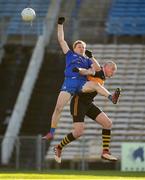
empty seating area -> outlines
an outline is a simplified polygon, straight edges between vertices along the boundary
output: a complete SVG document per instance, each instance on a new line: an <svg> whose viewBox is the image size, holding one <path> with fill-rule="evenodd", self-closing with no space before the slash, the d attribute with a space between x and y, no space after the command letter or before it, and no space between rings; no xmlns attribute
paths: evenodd
<svg viewBox="0 0 145 180"><path fill-rule="evenodd" d="M5 1L1 0L0 3L0 17L4 19L9 19L9 21L8 26L6 32L9 35L38 35L42 34L43 30L43 28L44 18L45 18L48 11L50 0L44 0L43 2L43 4L41 0L30 0L32 1L26 0L21 0L19 1L15 0L12 2L11 0ZM36 13L37 17L33 23L32 24L28 23L22 21L21 16L21 12L25 7L30 7L34 9Z"/></svg>
<svg viewBox="0 0 145 180"><path fill-rule="evenodd" d="M96 96L94 103L103 109L113 121L112 133L111 152L113 154L120 158L121 154L121 146L122 142L145 142L145 108L144 110L145 102L145 63L145 45L128 45L124 44L120 45L111 44L107 45L99 44L94 45L88 45L88 48L92 50L95 56L98 60L101 65L106 61L112 59L115 61L118 67L118 70L116 74L113 78L107 80L105 86L111 92L118 87L122 89L122 94L119 103L116 105L114 105L105 98L99 95ZM86 125L85 124L86 129L83 137L67 146L64 150L62 155L62 159L80 159L84 158L87 160L100 158L101 152L102 143L101 136L102 129L99 125L94 123L93 121L86 117L85 121ZM53 146L60 142L65 135L71 131L72 127L72 119L70 115L69 108L69 103L63 112L57 128L54 140L51 142L49 150L46 155L47 160L53 159L53 152L52 150Z"/></svg>
<svg viewBox="0 0 145 180"><path fill-rule="evenodd" d="M144 35L145 33L145 1L139 0L113 0L112 3L112 7L111 5L106 25L106 30L108 34L117 35Z"/></svg>
<svg viewBox="0 0 145 180"><path fill-rule="evenodd" d="M5 131L7 127L8 121L7 121L12 113L16 100L26 72L33 49L33 47L31 47L16 45L10 46L12 45L5 45L4 49L5 53L5 54L0 65L0 80L1 84L0 91L1 106L0 111L0 135L4 135Z"/></svg>

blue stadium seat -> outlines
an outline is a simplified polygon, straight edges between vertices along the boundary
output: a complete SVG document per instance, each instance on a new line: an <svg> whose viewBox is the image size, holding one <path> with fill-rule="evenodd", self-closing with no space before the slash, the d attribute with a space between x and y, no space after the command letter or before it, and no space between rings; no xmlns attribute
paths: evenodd
<svg viewBox="0 0 145 180"><path fill-rule="evenodd" d="M106 31L108 34L115 35L144 35L145 33L145 1L139 0L114 0L111 7L106 24Z"/></svg>

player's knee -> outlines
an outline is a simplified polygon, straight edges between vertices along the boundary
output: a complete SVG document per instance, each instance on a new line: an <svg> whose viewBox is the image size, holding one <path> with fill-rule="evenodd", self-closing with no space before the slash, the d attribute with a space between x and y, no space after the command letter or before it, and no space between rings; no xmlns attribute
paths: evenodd
<svg viewBox="0 0 145 180"><path fill-rule="evenodd" d="M112 127L112 121L110 120L108 121L106 122L108 123L106 123L104 128L109 129L113 128Z"/></svg>

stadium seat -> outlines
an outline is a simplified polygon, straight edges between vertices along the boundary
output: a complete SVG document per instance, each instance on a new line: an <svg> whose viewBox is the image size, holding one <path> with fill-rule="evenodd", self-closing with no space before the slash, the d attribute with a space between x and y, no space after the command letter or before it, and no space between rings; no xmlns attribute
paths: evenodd
<svg viewBox="0 0 145 180"><path fill-rule="evenodd" d="M144 2L139 0L137 1L130 1L130 2L127 0L122 1L118 0L114 0L112 5L108 14L108 16L106 24L106 32L111 35L144 35L145 33L145 4Z"/></svg>

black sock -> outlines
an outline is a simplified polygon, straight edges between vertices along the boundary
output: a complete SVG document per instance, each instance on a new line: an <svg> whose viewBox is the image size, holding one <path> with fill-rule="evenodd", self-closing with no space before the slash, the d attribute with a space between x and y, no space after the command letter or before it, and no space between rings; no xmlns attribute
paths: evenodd
<svg viewBox="0 0 145 180"><path fill-rule="evenodd" d="M111 130L109 129L102 129L102 135L103 147L103 151L106 151L104 150L109 151L109 147L111 138Z"/></svg>
<svg viewBox="0 0 145 180"><path fill-rule="evenodd" d="M76 139L73 135L72 133L68 133L70 134L66 135L60 143L59 146L61 149L68 144Z"/></svg>

